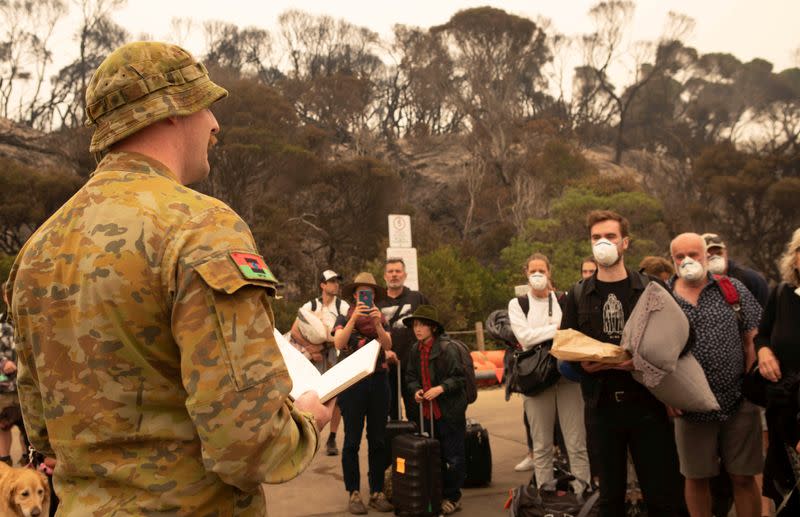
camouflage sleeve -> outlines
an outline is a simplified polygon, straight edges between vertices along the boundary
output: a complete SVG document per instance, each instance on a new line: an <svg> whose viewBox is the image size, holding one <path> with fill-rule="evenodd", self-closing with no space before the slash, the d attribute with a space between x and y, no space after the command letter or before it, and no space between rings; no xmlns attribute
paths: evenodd
<svg viewBox="0 0 800 517"><path fill-rule="evenodd" d="M39 452L46 456L55 457L48 435L45 420L44 409L35 362L31 352L31 343L16 331L15 341L17 350L17 388L24 425L31 445ZM13 319L18 313L14 311L13 296L13 288L18 263L15 263L12 267L6 287L5 293ZM22 250L18 256L22 257Z"/></svg>
<svg viewBox="0 0 800 517"><path fill-rule="evenodd" d="M318 446L318 436L312 417L295 409L288 397L292 384L273 335L273 318L270 301L276 289L273 282L245 278L231 257L231 252L256 253L252 237L245 223L230 208L213 208L192 219L182 227L164 258L166 264L173 264L169 279L173 281L172 331L181 353L181 374L188 396L186 406L200 437L204 464L225 482L248 492L256 491L261 483L279 483L294 478L310 464Z"/></svg>

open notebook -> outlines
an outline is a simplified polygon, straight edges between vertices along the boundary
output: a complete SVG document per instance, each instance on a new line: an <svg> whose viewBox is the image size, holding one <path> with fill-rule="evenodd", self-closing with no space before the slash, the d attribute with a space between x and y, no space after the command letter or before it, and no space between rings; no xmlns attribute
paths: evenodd
<svg viewBox="0 0 800 517"><path fill-rule="evenodd" d="M276 329L274 335L293 383L293 387L290 394L295 400L307 391L312 390L318 393L320 400L324 403L333 398L349 387L371 374L374 370L380 349L380 345L377 340L373 340L331 368L324 374L320 374L314 365L299 351L286 340Z"/></svg>

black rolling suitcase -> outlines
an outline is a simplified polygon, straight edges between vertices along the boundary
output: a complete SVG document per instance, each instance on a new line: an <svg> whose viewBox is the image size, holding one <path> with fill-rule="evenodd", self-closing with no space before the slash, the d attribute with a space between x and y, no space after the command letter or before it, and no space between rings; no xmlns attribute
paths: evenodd
<svg viewBox="0 0 800 517"><path fill-rule="evenodd" d="M483 426L476 421L471 419L467 419L466 428L465 443L466 477L463 486L467 488L488 486L491 482L492 474L492 458L488 432Z"/></svg>
<svg viewBox="0 0 800 517"><path fill-rule="evenodd" d="M413 517L437 516L441 513L442 493L441 454L440 443L433 436L428 437L423 434L403 434L394 438L392 445L393 456L392 469L392 502L395 508L395 515ZM420 429L425 428L422 424L423 415L422 404L420 404ZM433 435L433 415L431 410L431 435Z"/></svg>
<svg viewBox="0 0 800 517"><path fill-rule="evenodd" d="M404 434L413 434L417 432L417 424L408 420L403 420L403 415L401 391L401 367L399 363L397 366L397 375L398 395L397 399L398 403L398 412L399 420L388 420L385 433L386 442L390 447L389 454L391 458L391 447L395 437ZM407 414L405 418L409 418Z"/></svg>

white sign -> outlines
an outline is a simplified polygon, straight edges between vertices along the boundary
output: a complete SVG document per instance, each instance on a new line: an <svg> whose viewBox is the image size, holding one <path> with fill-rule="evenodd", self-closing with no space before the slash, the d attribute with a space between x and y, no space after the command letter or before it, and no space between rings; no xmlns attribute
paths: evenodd
<svg viewBox="0 0 800 517"><path fill-rule="evenodd" d="M388 218L389 228L389 246L393 248L412 248L411 225L411 220L409 215L389 214Z"/></svg>
<svg viewBox="0 0 800 517"><path fill-rule="evenodd" d="M530 287L529 283L524 285L518 285L514 286L514 293L516 297L523 296L524 296L530 291Z"/></svg>
<svg viewBox="0 0 800 517"><path fill-rule="evenodd" d="M387 258L402 258L405 264L405 268L407 273L407 278L404 285L413 290L419 290L417 259L417 250L414 248L399 248L391 247L387 249Z"/></svg>

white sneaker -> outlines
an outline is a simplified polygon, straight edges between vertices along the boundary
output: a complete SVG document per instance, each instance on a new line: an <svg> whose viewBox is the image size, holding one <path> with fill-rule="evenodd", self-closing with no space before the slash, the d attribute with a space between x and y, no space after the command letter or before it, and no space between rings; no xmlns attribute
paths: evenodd
<svg viewBox="0 0 800 517"><path fill-rule="evenodd" d="M526 456L523 460L514 467L514 470L518 472L529 471L534 469L534 462L531 456Z"/></svg>

